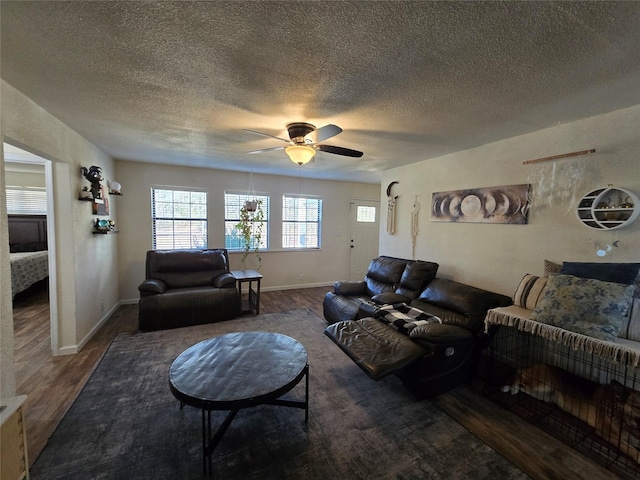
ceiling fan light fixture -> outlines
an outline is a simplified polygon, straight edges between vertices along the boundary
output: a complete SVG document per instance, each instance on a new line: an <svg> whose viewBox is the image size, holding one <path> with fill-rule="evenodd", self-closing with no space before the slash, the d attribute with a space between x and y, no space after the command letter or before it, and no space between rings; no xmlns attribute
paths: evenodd
<svg viewBox="0 0 640 480"><path fill-rule="evenodd" d="M299 165L303 165L309 162L315 157L316 151L314 148L308 145L292 145L285 148L285 151L291 160L293 162Z"/></svg>

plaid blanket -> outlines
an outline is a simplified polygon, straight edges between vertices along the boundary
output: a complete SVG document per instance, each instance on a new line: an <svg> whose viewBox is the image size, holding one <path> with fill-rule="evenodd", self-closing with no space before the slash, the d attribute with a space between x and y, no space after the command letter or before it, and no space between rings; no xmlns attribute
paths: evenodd
<svg viewBox="0 0 640 480"><path fill-rule="evenodd" d="M408 305L403 303L384 305L377 310L376 318L386 324L402 333L409 335L416 326L432 323L443 323L440 318Z"/></svg>

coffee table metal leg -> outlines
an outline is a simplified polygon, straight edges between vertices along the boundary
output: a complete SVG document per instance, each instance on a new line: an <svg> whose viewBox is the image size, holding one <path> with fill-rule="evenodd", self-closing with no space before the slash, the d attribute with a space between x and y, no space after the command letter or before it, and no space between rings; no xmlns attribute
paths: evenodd
<svg viewBox="0 0 640 480"><path fill-rule="evenodd" d="M309 407L309 365L307 364L305 368L306 368L306 372L305 401L305 423L308 423Z"/></svg>
<svg viewBox="0 0 640 480"><path fill-rule="evenodd" d="M205 475L211 475L212 469L212 454L218 444L239 410L234 410L230 411L222 424L213 436L211 434L211 410L202 409L202 430L203 438L202 442L203 454L203 471ZM205 420L205 411L207 412Z"/></svg>

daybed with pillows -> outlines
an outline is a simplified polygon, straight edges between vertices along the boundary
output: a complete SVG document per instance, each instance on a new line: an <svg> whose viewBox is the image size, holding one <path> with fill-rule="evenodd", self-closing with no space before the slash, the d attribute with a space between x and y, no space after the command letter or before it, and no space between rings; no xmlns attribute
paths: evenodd
<svg viewBox="0 0 640 480"><path fill-rule="evenodd" d="M324 333L371 378L377 381L391 374L397 375L406 387L418 398L437 395L471 379L476 372L484 317L489 309L510 304L512 298L449 280L434 277L438 264L385 257L372 260L364 282L337 282L333 291L327 294L324 301L324 315L329 324ZM402 282L411 276L416 283ZM416 278L409 275L418 271L423 272ZM395 277L395 283L388 282Z"/></svg>
<svg viewBox="0 0 640 480"><path fill-rule="evenodd" d="M565 262L561 265L545 261L545 276L524 275L516 290L513 305L489 310L485 320L485 327L489 337L484 387L485 395L571 445L592 452L595 460L600 461L614 472L626 471L636 478L640 471L640 326L640 264L589 263Z"/></svg>
<svg viewBox="0 0 640 480"><path fill-rule="evenodd" d="M146 278L138 287L140 293L139 308L139 330L146 331L182 327L231 319L240 315L240 298L236 285L236 280L230 272L227 249L197 249L195 250L151 250L146 253Z"/></svg>
<svg viewBox="0 0 640 480"><path fill-rule="evenodd" d="M638 367L640 362L640 263L611 263L565 262L561 265L545 261L545 276L540 277L528 274L523 277L515 292L513 305L489 310L485 322L487 332L492 325L510 326L543 338L589 353L597 352L600 357L612 361L629 361L631 366Z"/></svg>

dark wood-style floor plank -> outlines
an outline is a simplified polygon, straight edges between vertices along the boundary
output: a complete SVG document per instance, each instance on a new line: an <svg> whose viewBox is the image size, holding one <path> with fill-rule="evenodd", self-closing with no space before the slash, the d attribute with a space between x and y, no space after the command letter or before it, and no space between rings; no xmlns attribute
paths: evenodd
<svg viewBox="0 0 640 480"><path fill-rule="evenodd" d="M119 332L137 330L137 305L122 305L78 354L58 357L51 357L50 348L48 299L46 285L42 287L17 298L14 302L15 353L17 384L17 393L29 395L25 408L25 415L30 463L35 461L58 424L83 387L111 342ZM594 462L486 399L472 387L462 387L432 400L437 406L535 479L601 479L616 478ZM274 313L308 307L322 318L322 300L329 287L261 292L261 314Z"/></svg>

